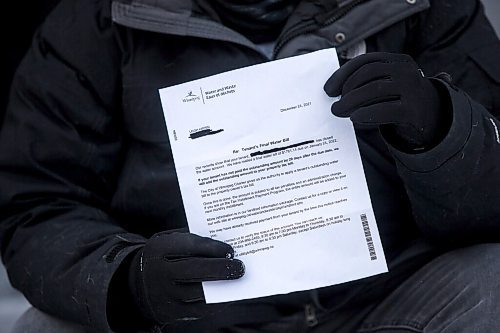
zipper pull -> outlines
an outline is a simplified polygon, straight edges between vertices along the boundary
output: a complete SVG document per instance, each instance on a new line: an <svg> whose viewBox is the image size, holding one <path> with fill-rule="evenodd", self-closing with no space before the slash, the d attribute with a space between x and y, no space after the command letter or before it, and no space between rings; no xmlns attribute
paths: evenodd
<svg viewBox="0 0 500 333"><path fill-rule="evenodd" d="M316 311L314 306L310 304L306 304L305 307L305 316L306 322L308 327L313 327L317 325L318 323L318 321L316 315Z"/></svg>

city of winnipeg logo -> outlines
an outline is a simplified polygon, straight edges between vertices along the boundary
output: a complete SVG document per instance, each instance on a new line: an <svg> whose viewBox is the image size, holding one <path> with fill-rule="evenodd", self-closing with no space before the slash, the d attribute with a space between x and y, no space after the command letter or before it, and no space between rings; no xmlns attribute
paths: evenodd
<svg viewBox="0 0 500 333"><path fill-rule="evenodd" d="M189 91L188 94L181 100L185 103L199 101L201 101L201 97L193 93L193 91Z"/></svg>

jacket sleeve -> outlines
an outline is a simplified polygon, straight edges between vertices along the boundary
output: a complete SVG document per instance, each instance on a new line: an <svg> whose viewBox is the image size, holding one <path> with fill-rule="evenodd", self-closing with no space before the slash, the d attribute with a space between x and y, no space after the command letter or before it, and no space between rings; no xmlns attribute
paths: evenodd
<svg viewBox="0 0 500 333"><path fill-rule="evenodd" d="M31 48L19 67L12 86L9 105L0 133L0 240L2 256L12 285L22 291L31 304L47 313L91 327L93 331L108 331L106 308L109 282L123 259L145 241L141 236L128 233L117 224L110 215L109 208L120 166L122 143L119 118L120 88L120 48L115 40L107 1L64 0L51 14L36 35Z"/></svg>
<svg viewBox="0 0 500 333"><path fill-rule="evenodd" d="M392 149L397 163L399 173L405 184L417 224L426 235L442 242L500 241L500 161L500 123L497 119L500 115L500 65L497 58L500 53L500 43L484 14L480 1L468 1L458 6L448 6L446 1L433 1L431 9L421 15L410 29L409 46L416 60L427 75L435 75L440 72L448 72L453 79L453 85L442 81L444 104L453 111L451 127L443 141L431 150L418 154L408 154Z"/></svg>

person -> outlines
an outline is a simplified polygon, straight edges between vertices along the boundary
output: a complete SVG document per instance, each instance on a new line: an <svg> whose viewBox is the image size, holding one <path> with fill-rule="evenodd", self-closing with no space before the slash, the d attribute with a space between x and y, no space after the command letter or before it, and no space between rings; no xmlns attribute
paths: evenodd
<svg viewBox="0 0 500 333"><path fill-rule="evenodd" d="M500 190L500 121L500 67L497 60L500 44L478 1L455 2L447 0L255 0L251 1L219 0L94 0L62 0L39 30L14 79L10 101L0 135L0 237L3 260L13 286L22 291L36 309L22 319L18 331L36 331L42 324L44 331L197 332L497 332L500 328L500 296L496 293L500 271ZM332 105L332 117L349 117L354 124L371 198L390 272L335 286L263 298L215 304L205 304L200 281L236 279L244 275L244 263L234 258L234 251L228 244L189 233L157 89L242 67L335 46L342 65L325 84L325 93L342 98Z"/></svg>

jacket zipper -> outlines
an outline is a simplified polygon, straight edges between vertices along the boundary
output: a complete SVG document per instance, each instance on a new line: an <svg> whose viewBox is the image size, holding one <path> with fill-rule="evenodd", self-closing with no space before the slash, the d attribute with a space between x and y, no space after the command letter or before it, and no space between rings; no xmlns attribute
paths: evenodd
<svg viewBox="0 0 500 333"><path fill-rule="evenodd" d="M317 325L318 324L318 320L316 315L316 311L313 305L309 304L306 304L305 307L305 319L308 327L313 327Z"/></svg>
<svg viewBox="0 0 500 333"><path fill-rule="evenodd" d="M286 43L299 36L310 33L316 30L327 26L332 24L345 16L353 9L370 0L355 0L349 4L344 7L338 8L324 14L319 14L314 17L298 27L287 32L279 39L273 52L272 58L275 59L278 54Z"/></svg>

